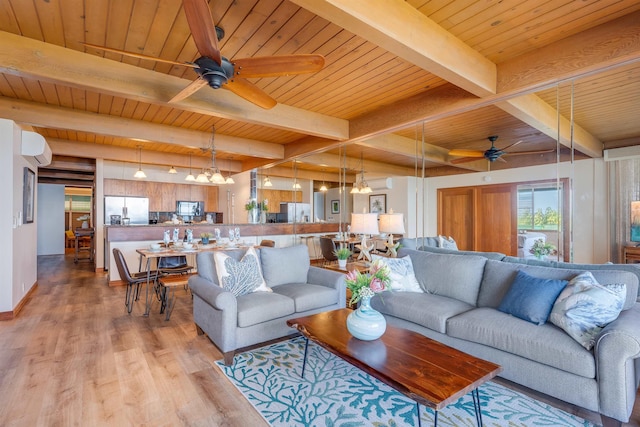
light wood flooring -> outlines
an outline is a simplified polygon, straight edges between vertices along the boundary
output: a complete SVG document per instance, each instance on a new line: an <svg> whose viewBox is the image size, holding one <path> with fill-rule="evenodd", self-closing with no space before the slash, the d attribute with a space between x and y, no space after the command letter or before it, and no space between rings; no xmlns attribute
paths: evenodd
<svg viewBox="0 0 640 427"><path fill-rule="evenodd" d="M16 319L0 323L0 426L126 426L133 425L162 426L264 426L268 425L213 364L223 357L206 336L198 336L191 315L192 306L190 296L179 289L175 309L169 321L165 321L156 300L149 318L142 317L144 302L137 302L131 314L127 314L124 305L125 287L108 287L105 274L94 274L87 262L73 263L73 255L38 257L38 287ZM552 404L597 422L599 416L552 400ZM632 420L628 426L640 426L640 396ZM533 392L535 398L546 399Z"/></svg>

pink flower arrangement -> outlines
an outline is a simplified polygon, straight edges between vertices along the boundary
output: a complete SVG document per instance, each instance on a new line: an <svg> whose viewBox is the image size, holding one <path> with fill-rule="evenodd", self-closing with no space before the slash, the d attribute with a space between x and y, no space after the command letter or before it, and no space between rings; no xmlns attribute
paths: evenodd
<svg viewBox="0 0 640 427"><path fill-rule="evenodd" d="M376 260L371 265L368 273L361 273L356 270L348 271L345 281L347 288L351 290L352 294L349 304L354 304L364 297L371 297L377 293L390 290L390 271L388 266L381 260Z"/></svg>

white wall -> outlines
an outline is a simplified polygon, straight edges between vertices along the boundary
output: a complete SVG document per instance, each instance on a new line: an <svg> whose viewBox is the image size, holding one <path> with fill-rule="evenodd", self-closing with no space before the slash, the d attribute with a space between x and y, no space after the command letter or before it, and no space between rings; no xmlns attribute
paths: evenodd
<svg viewBox="0 0 640 427"><path fill-rule="evenodd" d="M2 253L0 257L0 269L2 276L0 283L0 312L11 312L36 282L37 278L37 219L38 207L36 186L36 198L34 208L34 223L23 224L18 220L23 218L23 175L24 167L28 167L37 173L37 167L29 162L21 153L22 130L11 120L0 119L0 196L4 202L0 207L0 234L3 238Z"/></svg>
<svg viewBox="0 0 640 427"><path fill-rule="evenodd" d="M38 212L37 219L37 255L43 255L64 254L66 238L64 233L65 227L65 208L64 204L65 198L65 185L45 184L38 184L37 197Z"/></svg>

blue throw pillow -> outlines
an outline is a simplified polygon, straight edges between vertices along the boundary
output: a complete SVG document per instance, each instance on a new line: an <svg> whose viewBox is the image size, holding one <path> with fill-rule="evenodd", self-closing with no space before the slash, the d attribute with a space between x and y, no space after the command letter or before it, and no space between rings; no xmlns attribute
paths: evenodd
<svg viewBox="0 0 640 427"><path fill-rule="evenodd" d="M519 270L509 290L503 299L498 309L501 311L527 321L540 325L544 324L547 320L554 304L558 296L568 283L566 280L545 279L533 277L522 271Z"/></svg>

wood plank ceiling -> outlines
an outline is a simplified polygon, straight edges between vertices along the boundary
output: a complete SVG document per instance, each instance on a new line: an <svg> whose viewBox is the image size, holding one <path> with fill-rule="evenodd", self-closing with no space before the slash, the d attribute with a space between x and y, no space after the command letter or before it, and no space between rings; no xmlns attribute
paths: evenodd
<svg viewBox="0 0 640 427"><path fill-rule="evenodd" d="M523 140L513 151L547 150L556 148L558 106L562 116L561 145L571 145L568 128L573 90L574 144L580 156L601 157L603 146L640 145L640 3L635 0L607 1L554 1L389 0L371 3L348 0L210 0L209 5L214 21L226 32L218 47L228 59L315 52L325 57L325 67L316 74L250 79L279 103L272 110L263 110L229 92L206 87L182 101L170 104L168 100L197 77L192 68L130 57L84 46L88 43L178 62L191 62L199 57L180 0L0 0L0 116L28 125L47 138L55 154L134 161L137 145L145 151L145 162L186 167L192 154L196 166L211 160L201 149L210 145L211 128L215 125L218 165L231 173L262 166L291 165L290 160L327 151L312 169L323 177L338 170L338 146L345 144L350 165L358 165L363 155L368 173L413 175L418 143L425 142L427 176L487 169L487 161L453 164L449 149L487 150L489 135L500 135L498 147ZM556 158L554 154L522 156L491 165L493 169L544 163Z"/></svg>

